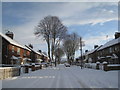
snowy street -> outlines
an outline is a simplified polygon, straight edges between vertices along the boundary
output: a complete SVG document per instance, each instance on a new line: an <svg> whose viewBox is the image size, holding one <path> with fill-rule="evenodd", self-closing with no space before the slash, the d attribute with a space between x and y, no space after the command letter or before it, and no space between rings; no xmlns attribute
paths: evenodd
<svg viewBox="0 0 120 90"><path fill-rule="evenodd" d="M22 74L21 76L10 78L3 80L3 88L118 88L118 71L110 71L106 72L101 70L90 69L86 68L82 69L78 66L65 67L64 65L58 65L60 66L50 68L52 67L45 68L41 70L36 70L38 71L31 72L28 74Z"/></svg>

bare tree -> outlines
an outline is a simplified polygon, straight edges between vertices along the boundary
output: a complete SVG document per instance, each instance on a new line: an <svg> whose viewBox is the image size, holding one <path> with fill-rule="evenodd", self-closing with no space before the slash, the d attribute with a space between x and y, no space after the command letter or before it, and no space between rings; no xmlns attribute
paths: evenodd
<svg viewBox="0 0 120 90"><path fill-rule="evenodd" d="M62 48L60 47L59 47L55 49L55 54L54 52L55 57L55 61L59 61L58 62L60 65L61 57L64 56L64 52Z"/></svg>
<svg viewBox="0 0 120 90"><path fill-rule="evenodd" d="M65 54L66 54L68 63L70 63L71 50L71 46L72 42L70 39L65 39L63 42L63 47Z"/></svg>
<svg viewBox="0 0 120 90"><path fill-rule="evenodd" d="M63 47L66 55L69 63L71 64L71 62L73 62L75 54L75 51L79 49L79 39L77 34L75 33L72 34L67 36L67 37L63 42Z"/></svg>
<svg viewBox="0 0 120 90"><path fill-rule="evenodd" d="M51 48L52 54L51 52L52 58L53 61L54 49L55 51L55 45L60 42L61 38L62 40L67 30L67 28L65 27L57 16L55 16L51 17L52 21L51 19L51 25L52 23L51 28L51 35L52 43Z"/></svg>
<svg viewBox="0 0 120 90"><path fill-rule="evenodd" d="M34 34L39 37L40 36L42 36L47 43L48 47L48 55L50 59L50 36L51 22L51 16L48 16L46 17L40 21L40 22L35 29L35 30Z"/></svg>
<svg viewBox="0 0 120 90"><path fill-rule="evenodd" d="M50 59L50 48L51 46L51 51L52 61L53 59L54 52L55 48L55 44L56 46L59 41L60 43L60 40L62 40L67 30L67 28L65 27L57 16L47 16L43 19L42 19L36 28L35 33L33 33L39 37L40 36L41 36L45 39L43 40L46 40L48 47L48 54ZM50 42L51 40L52 42L53 43Z"/></svg>

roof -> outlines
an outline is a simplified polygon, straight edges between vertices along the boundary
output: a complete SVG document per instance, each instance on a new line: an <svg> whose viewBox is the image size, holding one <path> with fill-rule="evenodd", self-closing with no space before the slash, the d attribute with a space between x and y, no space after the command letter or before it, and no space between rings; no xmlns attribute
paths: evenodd
<svg viewBox="0 0 120 90"><path fill-rule="evenodd" d="M35 53L39 55L41 55L43 54L39 52L30 47L26 45L25 46Z"/></svg>
<svg viewBox="0 0 120 90"><path fill-rule="evenodd" d="M41 54L44 55L45 57L49 57L43 53Z"/></svg>
<svg viewBox="0 0 120 90"><path fill-rule="evenodd" d="M87 55L93 53L101 47L103 47L101 46L103 45L99 46L96 48L90 51L89 51L86 53Z"/></svg>
<svg viewBox="0 0 120 90"><path fill-rule="evenodd" d="M16 41L5 35L0 32L0 36L2 37L9 42L9 43L19 47L27 50L32 51L26 47L25 46L20 44Z"/></svg>
<svg viewBox="0 0 120 90"><path fill-rule="evenodd" d="M37 51L33 51L36 53L40 55L41 55L43 54Z"/></svg>
<svg viewBox="0 0 120 90"><path fill-rule="evenodd" d="M114 45L120 43L120 37L116 39L114 39L106 43L101 47L98 49L98 51L103 49Z"/></svg>

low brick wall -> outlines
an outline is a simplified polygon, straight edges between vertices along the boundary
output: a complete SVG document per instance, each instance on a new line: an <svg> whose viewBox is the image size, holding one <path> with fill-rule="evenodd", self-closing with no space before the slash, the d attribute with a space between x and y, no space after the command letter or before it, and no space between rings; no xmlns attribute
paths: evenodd
<svg viewBox="0 0 120 90"><path fill-rule="evenodd" d="M120 66L108 66L108 69L111 70L120 70Z"/></svg>
<svg viewBox="0 0 120 90"><path fill-rule="evenodd" d="M107 65L108 71L111 70L120 70L120 65Z"/></svg>
<svg viewBox="0 0 120 90"><path fill-rule="evenodd" d="M19 76L20 74L20 68L14 67L0 67L0 80L5 79L10 77Z"/></svg>
<svg viewBox="0 0 120 90"><path fill-rule="evenodd" d="M85 68L89 68L94 69L107 71L114 70L120 70L120 64L110 64L104 63L106 64L99 63L101 64L89 63L85 63L84 66Z"/></svg>

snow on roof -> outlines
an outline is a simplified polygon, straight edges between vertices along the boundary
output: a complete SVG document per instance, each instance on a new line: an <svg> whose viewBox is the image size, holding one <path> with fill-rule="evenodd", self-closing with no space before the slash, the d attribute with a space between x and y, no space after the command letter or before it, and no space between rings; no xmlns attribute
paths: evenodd
<svg viewBox="0 0 120 90"><path fill-rule="evenodd" d="M41 59L36 59L39 61L44 61Z"/></svg>
<svg viewBox="0 0 120 90"><path fill-rule="evenodd" d="M98 51L111 46L116 44L120 43L120 37L116 39L114 39L108 42L98 49Z"/></svg>
<svg viewBox="0 0 120 90"><path fill-rule="evenodd" d="M113 53L113 58L115 58L115 59L119 57L117 55Z"/></svg>
<svg viewBox="0 0 120 90"><path fill-rule="evenodd" d="M43 54L39 52L30 47L26 45L25 46L35 53L39 55L41 55Z"/></svg>
<svg viewBox="0 0 120 90"><path fill-rule="evenodd" d="M43 55L39 52L34 50L34 52L40 55Z"/></svg>
<svg viewBox="0 0 120 90"><path fill-rule="evenodd" d="M93 53L101 47L102 46L98 46L98 47L90 51L89 51L86 53L87 55Z"/></svg>
<svg viewBox="0 0 120 90"><path fill-rule="evenodd" d="M39 55L44 55L42 56L48 57L48 56L41 52L41 53L28 46L26 44L25 46L35 53Z"/></svg>
<svg viewBox="0 0 120 90"><path fill-rule="evenodd" d="M43 53L41 54L47 57L47 55L46 55Z"/></svg>
<svg viewBox="0 0 120 90"><path fill-rule="evenodd" d="M26 47L20 44L16 41L5 35L0 32L0 36L2 37L9 42L9 43L22 48L25 49L29 50L29 51L31 50Z"/></svg>

